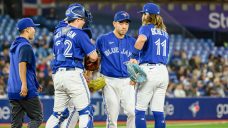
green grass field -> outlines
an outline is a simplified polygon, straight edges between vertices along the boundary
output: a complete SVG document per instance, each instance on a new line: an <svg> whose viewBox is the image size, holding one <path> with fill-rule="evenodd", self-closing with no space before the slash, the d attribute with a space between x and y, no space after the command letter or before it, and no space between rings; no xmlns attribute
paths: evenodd
<svg viewBox="0 0 228 128"><path fill-rule="evenodd" d="M228 128L228 122L224 123L213 123L207 122L209 123L203 122L201 123L183 123L171 124L167 124L167 128ZM95 126L95 128L105 128L104 124L103 126ZM153 125L147 125L147 128L153 128ZM126 128L126 126L118 126L118 128Z"/></svg>
<svg viewBox="0 0 228 128"><path fill-rule="evenodd" d="M211 121L207 120L209 121L181 121L174 122L176 121L168 122L167 123L167 128L184 128L182 127L187 128L228 128L228 120L226 121ZM105 128L105 124L103 123L96 123L95 126L95 128ZM4 124L6 125L1 125L0 123L0 128L8 128L11 126ZM153 128L153 123L149 123L147 126L147 128ZM118 128L124 128L127 126L123 125L119 125ZM39 128L45 128L43 123L43 125ZM25 128L26 128L26 126L22 127ZM77 126L76 128L78 128Z"/></svg>

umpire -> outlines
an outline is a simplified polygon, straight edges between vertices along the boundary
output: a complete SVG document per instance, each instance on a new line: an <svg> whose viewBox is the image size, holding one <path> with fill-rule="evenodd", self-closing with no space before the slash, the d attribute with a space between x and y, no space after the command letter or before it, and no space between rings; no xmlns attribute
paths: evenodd
<svg viewBox="0 0 228 128"><path fill-rule="evenodd" d="M36 71L35 73L36 67L35 56L33 51L32 46L29 42L29 40L33 40L34 38L35 32L35 28L33 28L40 25L38 24L34 24L34 22L29 18L24 18L20 20L19 20L17 24L17 29L19 30L20 36L16 38L14 42L11 45L9 54L10 58L10 70L8 82L8 95L11 107L11 119L11 128L22 128L24 114L26 113L30 119L30 121L28 127L31 128L38 128L42 122L43 118L43 115L40 101L38 97L38 91L41 91L42 89L39 85L36 78Z"/></svg>

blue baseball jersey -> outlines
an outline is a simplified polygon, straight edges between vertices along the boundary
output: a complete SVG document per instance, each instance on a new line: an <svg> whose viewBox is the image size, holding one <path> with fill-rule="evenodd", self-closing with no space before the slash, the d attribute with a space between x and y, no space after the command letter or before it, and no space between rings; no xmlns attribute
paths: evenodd
<svg viewBox="0 0 228 128"><path fill-rule="evenodd" d="M111 77L128 77L127 66L126 68L125 62L129 61L131 56L134 45L136 40L134 38L127 35L122 39L117 38L114 34L113 32L109 32L109 33L102 35L97 39L96 44L97 48L101 55L101 73L104 75Z"/></svg>
<svg viewBox="0 0 228 128"><path fill-rule="evenodd" d="M169 48L169 40L168 33L164 31L160 30L162 29L155 28L153 24L148 24L150 25L145 25L140 27L139 34L140 35L144 35L147 39L147 40L144 45L141 51L140 56L140 60L139 64L148 63L154 64L161 63L166 65L168 60Z"/></svg>
<svg viewBox="0 0 228 128"><path fill-rule="evenodd" d="M68 25L66 23L60 22L59 27L57 27L55 32L54 35L54 43L53 48L54 58L51 65L52 65L52 69L54 74L59 67L68 68L73 68L77 67L83 69L84 69L83 60L84 56L87 55L88 55L96 50L96 48L94 44L92 44L87 34L81 29L76 28Z"/></svg>

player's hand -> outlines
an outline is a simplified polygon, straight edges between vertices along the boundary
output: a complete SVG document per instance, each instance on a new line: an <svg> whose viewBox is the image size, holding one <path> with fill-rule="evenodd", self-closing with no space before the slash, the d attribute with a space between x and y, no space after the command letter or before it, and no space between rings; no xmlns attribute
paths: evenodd
<svg viewBox="0 0 228 128"><path fill-rule="evenodd" d="M91 83L90 82L92 78L92 71L90 71L86 70L84 73L84 78L85 78L87 83Z"/></svg>
<svg viewBox="0 0 228 128"><path fill-rule="evenodd" d="M87 83L90 83L90 79L88 75L87 77L85 74L84 78L85 77Z"/></svg>
<svg viewBox="0 0 228 128"><path fill-rule="evenodd" d="M43 88L44 87L40 86L39 85L38 90L39 93L42 92Z"/></svg>
<svg viewBox="0 0 228 128"><path fill-rule="evenodd" d="M131 80L130 83L130 85L135 86L136 84L137 83Z"/></svg>
<svg viewBox="0 0 228 128"><path fill-rule="evenodd" d="M130 59L130 63L133 63L138 64L138 61L135 59Z"/></svg>
<svg viewBox="0 0 228 128"><path fill-rule="evenodd" d="M20 96L24 97L27 96L28 88L27 90L27 85L26 84L22 84L21 89Z"/></svg>

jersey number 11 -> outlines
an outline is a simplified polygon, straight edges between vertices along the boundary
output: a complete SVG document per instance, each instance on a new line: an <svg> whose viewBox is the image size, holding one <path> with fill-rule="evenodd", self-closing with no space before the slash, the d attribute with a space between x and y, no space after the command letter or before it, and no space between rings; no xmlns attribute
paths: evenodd
<svg viewBox="0 0 228 128"><path fill-rule="evenodd" d="M161 55L161 46L163 50L162 56L166 56L166 44L167 44L165 39L162 43L160 40L160 37L156 42L155 40L155 44L157 47L157 53L156 51L157 55Z"/></svg>

